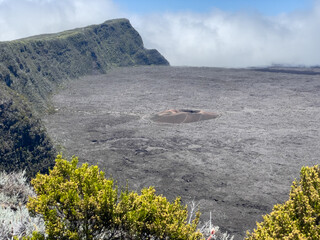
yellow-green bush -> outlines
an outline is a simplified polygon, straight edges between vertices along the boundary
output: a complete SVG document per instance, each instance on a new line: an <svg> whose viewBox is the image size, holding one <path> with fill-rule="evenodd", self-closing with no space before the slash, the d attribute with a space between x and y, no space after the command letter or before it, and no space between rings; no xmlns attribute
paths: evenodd
<svg viewBox="0 0 320 240"><path fill-rule="evenodd" d="M103 172L96 166L89 166L84 163L81 167L77 167L78 159L74 156L71 161L64 160L61 155L58 155L55 167L50 171L48 175L39 174L32 181L37 197L30 197L27 207L31 213L42 215L44 219L46 227L46 237L36 232L31 239L178 239L190 239L194 240L202 238L202 234L197 232L196 228L199 220L199 213L191 224L187 224L187 211L186 206L182 206L178 197L172 204L163 196L156 195L154 188L143 189L139 195L137 192L122 191L119 197L117 188L112 179L106 179Z"/></svg>
<svg viewBox="0 0 320 240"><path fill-rule="evenodd" d="M268 215L264 216L264 221L261 223L257 223L257 227L253 233L247 233L247 240L260 239L284 239L288 240L295 239L305 239L316 240L320 239L320 169L318 165L313 167L302 167L299 181L294 181L291 188L290 197L288 201L281 205L275 205L273 211Z"/></svg>
<svg viewBox="0 0 320 240"><path fill-rule="evenodd" d="M122 193L120 199L119 203L117 206L117 217L116 221L124 231L125 235L136 236L136 239L150 239L151 236L156 237L151 239L174 239L178 240L193 239L200 239L202 235L198 232L196 230L199 219L199 212L192 224L187 224L187 217L188 215L186 207L181 205L179 197L172 203L168 202L166 198L155 194L155 191L153 187L141 190L141 195L135 192L126 193Z"/></svg>

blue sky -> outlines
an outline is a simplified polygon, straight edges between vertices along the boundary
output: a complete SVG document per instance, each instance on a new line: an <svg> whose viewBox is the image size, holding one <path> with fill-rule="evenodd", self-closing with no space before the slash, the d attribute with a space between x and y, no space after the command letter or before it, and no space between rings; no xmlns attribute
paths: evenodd
<svg viewBox="0 0 320 240"><path fill-rule="evenodd" d="M311 66L320 64L320 0L170 0L49 0L0 0L0 42L45 33L52 33L93 24L98 24L113 18L127 18L142 37L146 48L154 48L160 51L169 61L171 65L180 66L238 67L267 66L274 64L297 65Z"/></svg>
<svg viewBox="0 0 320 240"><path fill-rule="evenodd" d="M290 12L298 10L303 10L311 8L313 1L311 0L177 0L173 1L167 0L138 0L134 1L130 0L117 0L117 4L122 8L127 11L133 12L139 14L146 14L164 12L169 11L173 12L186 11L191 11L203 13L210 11L216 8L220 9L224 11L229 11L233 12L238 11L257 11L263 14L268 15L276 15Z"/></svg>

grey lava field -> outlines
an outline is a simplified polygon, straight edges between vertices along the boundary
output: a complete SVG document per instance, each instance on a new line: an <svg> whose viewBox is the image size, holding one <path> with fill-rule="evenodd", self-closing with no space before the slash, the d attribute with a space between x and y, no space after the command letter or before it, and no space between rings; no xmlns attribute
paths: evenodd
<svg viewBox="0 0 320 240"><path fill-rule="evenodd" d="M198 68L184 67L152 66L140 67L116 68L103 75L88 76L68 82L52 99L55 110L43 119L49 134L65 157L78 156L80 161L99 165L108 177L112 176L120 185L125 185L127 180L130 189L139 191L142 187L154 186L158 193L172 199L180 195L184 204L194 200L199 202L203 220L207 220L211 210L214 225L220 226L221 229L235 235L236 240L244 237L246 230L252 231L256 221L262 221L262 215L270 212L274 204L287 201L292 181L299 176L300 168L305 165L310 166L320 163L320 68L290 68L244 69ZM189 113L201 111L217 114L218 117L201 121L174 124L153 121L154 115L170 109L184 110Z"/></svg>

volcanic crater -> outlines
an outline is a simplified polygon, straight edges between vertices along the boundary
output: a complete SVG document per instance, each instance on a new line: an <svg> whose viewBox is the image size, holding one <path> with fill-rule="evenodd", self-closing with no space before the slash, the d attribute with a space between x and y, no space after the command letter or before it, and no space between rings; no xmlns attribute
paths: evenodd
<svg viewBox="0 0 320 240"><path fill-rule="evenodd" d="M277 71L263 71L252 69L235 69L152 66L148 67L116 68L104 75L88 76L72 81L52 99L56 112L47 116L44 120L50 136L64 156L78 155L80 161L99 165L108 177L112 177L121 185L125 185L127 180L130 189L139 191L143 187L154 186L159 194L163 194L171 200L180 195L184 204L194 200L199 202L203 220L208 219L211 210L214 224L220 226L222 230L235 235L235 239L244 238L246 230L252 230L258 221L262 221L262 215L270 212L275 204L282 203L288 199L291 184L294 179L299 177L300 168L304 165L312 166L319 163L320 155L320 120L319 69L308 69L309 75L298 69L288 71L284 68ZM181 110L170 110L152 116L160 109L183 109ZM189 124L166 124L166 123L188 123ZM206 121L199 121L207 118L213 119Z"/></svg>
<svg viewBox="0 0 320 240"><path fill-rule="evenodd" d="M177 124L184 123L188 123L200 121L213 119L218 117L219 115L215 113L211 112L208 112L201 110L181 109L179 110L171 109L159 113L153 116L151 119L156 122L167 123Z"/></svg>

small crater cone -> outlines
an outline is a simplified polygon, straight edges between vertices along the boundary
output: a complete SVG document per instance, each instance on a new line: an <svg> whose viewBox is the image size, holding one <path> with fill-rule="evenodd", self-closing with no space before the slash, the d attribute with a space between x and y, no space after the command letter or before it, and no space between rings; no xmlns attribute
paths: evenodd
<svg viewBox="0 0 320 240"><path fill-rule="evenodd" d="M171 109L159 113L153 116L151 119L156 122L165 123L179 124L182 123L188 123L206 120L217 118L219 115L216 113L211 112L207 112L200 110L195 110L183 109L177 110Z"/></svg>

